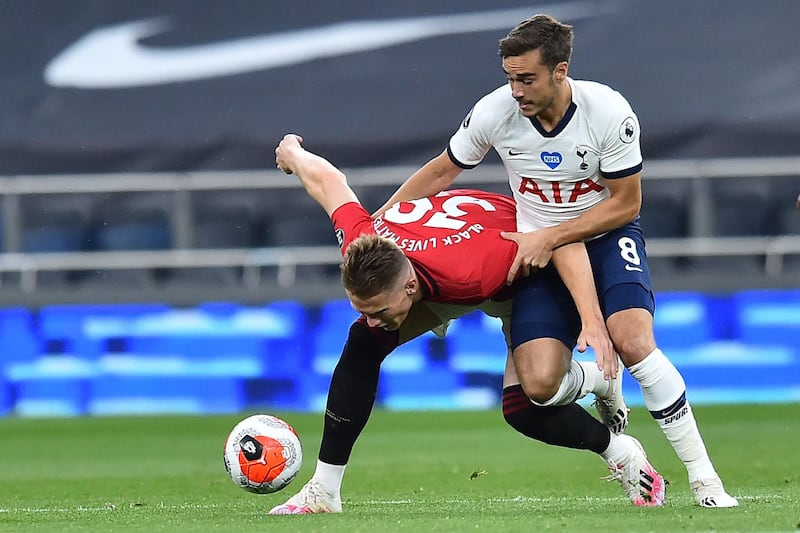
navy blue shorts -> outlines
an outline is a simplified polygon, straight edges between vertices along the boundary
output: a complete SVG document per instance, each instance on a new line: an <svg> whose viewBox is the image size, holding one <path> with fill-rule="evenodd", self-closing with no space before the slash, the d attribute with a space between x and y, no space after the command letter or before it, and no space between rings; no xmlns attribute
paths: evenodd
<svg viewBox="0 0 800 533"><path fill-rule="evenodd" d="M642 231L637 220L586 244L593 271L601 309L605 318L619 311L632 308L645 308L653 315L655 306ZM581 323L572 297L551 263L540 271L518 281L513 307L511 335L514 348L530 340L541 338L556 338L570 348L574 348L581 328Z"/></svg>

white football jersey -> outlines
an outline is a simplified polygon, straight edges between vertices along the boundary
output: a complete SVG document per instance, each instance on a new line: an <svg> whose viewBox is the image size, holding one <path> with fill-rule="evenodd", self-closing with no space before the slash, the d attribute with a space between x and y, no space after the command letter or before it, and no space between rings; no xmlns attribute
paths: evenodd
<svg viewBox="0 0 800 533"><path fill-rule="evenodd" d="M512 192L517 204L518 231L530 231L551 226L576 217L609 196L605 180L630 176L642 170L642 159L639 141L639 122L623 95L600 83L567 78L572 90L572 102L565 116L552 132L546 132L536 118L527 118L521 113L508 85L502 86L478 101L449 141L448 152L453 162L465 169L476 167L492 146L497 151L507 171Z"/></svg>

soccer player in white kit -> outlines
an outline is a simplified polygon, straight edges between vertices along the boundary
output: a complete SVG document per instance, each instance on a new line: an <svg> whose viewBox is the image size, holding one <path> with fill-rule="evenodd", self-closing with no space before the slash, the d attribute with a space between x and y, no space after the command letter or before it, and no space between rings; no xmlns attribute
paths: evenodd
<svg viewBox="0 0 800 533"><path fill-rule="evenodd" d="M516 350L514 360L523 389L534 404L559 406L596 387L597 374L586 373L570 358L580 321L549 261L555 247L582 240L586 242L605 319L619 357L640 385L646 405L687 469L690 486L700 507L734 507L739 502L727 493L710 460L686 396L686 385L680 373L657 347L653 334L654 302L642 233L637 219L641 204L641 160L638 119L623 95L600 83L570 79L567 74L572 50L573 28L545 15L536 15L518 24L500 43L500 54L508 83L480 99L468 114L444 151L414 174L398 190L379 212L396 202L433 195L451 186L460 172L477 166L491 147L497 151L507 171L517 207L518 233L506 234L520 245L508 277L512 280L520 267L524 273L541 269L516 296L512 324L512 342ZM625 409L619 409L620 425L627 424Z"/></svg>

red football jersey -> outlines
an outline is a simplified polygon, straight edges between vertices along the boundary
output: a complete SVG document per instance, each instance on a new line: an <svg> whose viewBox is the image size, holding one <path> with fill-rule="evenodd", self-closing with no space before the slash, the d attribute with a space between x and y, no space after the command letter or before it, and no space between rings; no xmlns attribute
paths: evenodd
<svg viewBox="0 0 800 533"><path fill-rule="evenodd" d="M517 252L517 243L499 237L500 231L516 231L515 205L511 197L483 191L462 189L445 191L433 197L396 204L374 221L362 206L354 202L339 207L332 215L333 225L343 253L350 242L365 233L376 233L392 240L401 248L412 263L421 282L426 285L432 301L473 305L496 296L505 286L506 275Z"/></svg>

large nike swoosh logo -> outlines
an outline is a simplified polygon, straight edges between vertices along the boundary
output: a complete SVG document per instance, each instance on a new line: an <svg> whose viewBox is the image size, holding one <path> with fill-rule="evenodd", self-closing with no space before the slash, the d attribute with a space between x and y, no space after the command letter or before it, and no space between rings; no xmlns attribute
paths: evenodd
<svg viewBox="0 0 800 533"><path fill-rule="evenodd" d="M98 28L81 38L52 60L44 70L45 81L52 86L99 89L156 85L197 80L286 66L323 58L373 50L433 37L510 28L533 13L530 7L460 14L417 17L381 21L377 20L345 22L320 27L185 47L160 48L143 46L139 40L165 32L170 25L163 17ZM596 16L609 11L614 2L574 1L536 7L561 20L572 20Z"/></svg>

